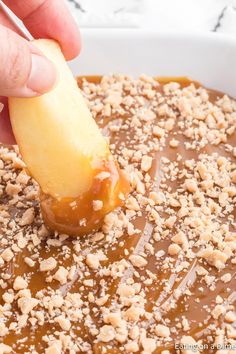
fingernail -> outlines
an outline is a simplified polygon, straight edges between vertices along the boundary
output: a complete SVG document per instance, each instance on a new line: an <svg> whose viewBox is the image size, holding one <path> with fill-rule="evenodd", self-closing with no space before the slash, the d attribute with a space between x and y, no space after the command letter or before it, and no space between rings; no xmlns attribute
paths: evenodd
<svg viewBox="0 0 236 354"><path fill-rule="evenodd" d="M56 81L57 77L57 74L56 69L52 62L51 62L46 58L43 56L35 54L32 54L31 59L32 57L31 64L31 70L29 78L27 84L27 88L36 93L37 94L41 94L45 93L51 89L54 85Z"/></svg>

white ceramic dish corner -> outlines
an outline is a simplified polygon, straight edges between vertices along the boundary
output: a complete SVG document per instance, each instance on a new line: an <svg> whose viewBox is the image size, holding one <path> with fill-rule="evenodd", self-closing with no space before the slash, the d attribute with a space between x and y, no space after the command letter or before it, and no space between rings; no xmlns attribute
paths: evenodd
<svg viewBox="0 0 236 354"><path fill-rule="evenodd" d="M130 75L137 76L144 73L148 75L157 76L188 76L195 80L199 81L206 86L226 93L236 98L236 38L220 34L212 33L203 34L199 33L159 33L151 31L142 30L104 29L87 29L82 31L82 52L80 56L70 63L74 75L97 75L115 73L122 73Z"/></svg>

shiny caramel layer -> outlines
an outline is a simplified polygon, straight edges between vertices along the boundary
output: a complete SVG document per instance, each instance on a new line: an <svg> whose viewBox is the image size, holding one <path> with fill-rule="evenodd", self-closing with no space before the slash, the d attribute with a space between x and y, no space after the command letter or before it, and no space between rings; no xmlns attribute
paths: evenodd
<svg viewBox="0 0 236 354"><path fill-rule="evenodd" d="M39 189L35 182L26 174L18 153L5 147L0 147L1 202L0 279L0 348L2 352L55 354L60 353L150 353L159 354L180 353L184 354L203 353L231 354L235 347L236 316L235 311L236 217L236 102L228 96L202 87L188 80L157 81L145 76L135 79L122 75L82 79L78 82L89 104L94 117L105 135L109 138L111 150L128 179L131 186L131 193L124 201L124 205L107 214L99 230L84 237L69 237L64 233L52 233L45 228L39 206Z"/></svg>

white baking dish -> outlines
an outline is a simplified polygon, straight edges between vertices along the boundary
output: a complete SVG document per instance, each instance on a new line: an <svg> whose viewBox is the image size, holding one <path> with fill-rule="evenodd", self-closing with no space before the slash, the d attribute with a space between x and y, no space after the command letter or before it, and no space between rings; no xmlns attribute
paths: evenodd
<svg viewBox="0 0 236 354"><path fill-rule="evenodd" d="M122 73L137 76L143 73L154 76L188 76L200 82L208 87L225 92L236 97L236 38L216 33L198 34L189 34L159 33L151 31L118 29L87 29L82 31L82 51L80 56L70 63L74 75L94 75L114 73Z"/></svg>

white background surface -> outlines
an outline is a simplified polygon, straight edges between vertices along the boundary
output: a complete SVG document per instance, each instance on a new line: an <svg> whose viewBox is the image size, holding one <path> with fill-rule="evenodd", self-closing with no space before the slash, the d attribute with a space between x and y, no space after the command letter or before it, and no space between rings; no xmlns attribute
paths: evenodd
<svg viewBox="0 0 236 354"><path fill-rule="evenodd" d="M236 56L236 38L222 34L210 32L208 33L164 33L151 30L115 29L109 29L82 29L82 36L84 45L81 54L70 65L75 76L98 75L104 74L119 73L127 74L137 78L140 74L145 74L156 77L167 76L176 77L187 76L200 82L206 86L229 94L236 98L236 72L235 68Z"/></svg>
<svg viewBox="0 0 236 354"><path fill-rule="evenodd" d="M81 55L71 64L75 75L104 74L115 72L128 73L135 76L145 73L149 75L160 76L166 75L179 76L187 76L200 81L205 85L236 96L236 73L235 69L236 55L236 0L67 0L72 11L82 31L82 36L84 45Z"/></svg>
<svg viewBox="0 0 236 354"><path fill-rule="evenodd" d="M156 29L162 31L168 30L183 31L214 31L228 33L236 36L236 0L67 0L81 28L82 27L118 27L143 28Z"/></svg>

